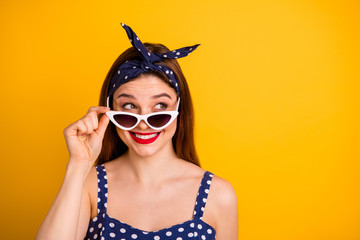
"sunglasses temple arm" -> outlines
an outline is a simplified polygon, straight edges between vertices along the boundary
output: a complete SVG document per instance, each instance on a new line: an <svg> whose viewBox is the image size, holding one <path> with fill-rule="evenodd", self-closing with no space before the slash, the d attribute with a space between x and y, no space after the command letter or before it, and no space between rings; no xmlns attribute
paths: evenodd
<svg viewBox="0 0 360 240"><path fill-rule="evenodd" d="M177 108L177 112L180 104L180 97L179 97L177 105L177 106L176 110Z"/></svg>

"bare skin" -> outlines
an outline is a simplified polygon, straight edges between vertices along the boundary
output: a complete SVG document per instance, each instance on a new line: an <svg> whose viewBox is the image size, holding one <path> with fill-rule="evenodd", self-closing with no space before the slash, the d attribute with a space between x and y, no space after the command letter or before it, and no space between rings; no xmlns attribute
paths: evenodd
<svg viewBox="0 0 360 240"><path fill-rule="evenodd" d="M141 144L134 141L131 137L129 131L117 129L119 136L130 149L125 154L105 164L108 180L108 204L107 211L108 215L141 230L154 231L187 221L192 218L194 203L204 170L195 165L177 157L172 146L171 140L176 130L176 120L163 130L157 140L150 144ZM109 121L105 114L98 123L97 115L110 110L103 107L91 107L88 112L83 118L67 127L64 132L70 156L66 174L63 184L54 202L39 231L36 239L83 239L87 231L89 220L97 216L97 179L96 170L92 166L100 152L103 135ZM157 111L164 111L175 110L177 102L175 91L156 76L151 75L140 77L121 86L115 91L113 105L115 110L127 111L140 114L145 114ZM234 240L238 238L237 221L237 204L235 192L230 183L215 175L212 182L204 214L203 221L215 228L217 240ZM142 133L154 132L143 120L133 131Z"/></svg>

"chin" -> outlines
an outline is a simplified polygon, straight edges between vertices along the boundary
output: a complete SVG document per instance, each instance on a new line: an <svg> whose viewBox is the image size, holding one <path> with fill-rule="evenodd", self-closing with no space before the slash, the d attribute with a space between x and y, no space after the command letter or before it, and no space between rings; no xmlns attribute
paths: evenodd
<svg viewBox="0 0 360 240"><path fill-rule="evenodd" d="M133 147L128 149L137 155L144 158L150 157L154 155L158 152L159 152L159 149L156 149L152 147L142 147L136 148L138 147Z"/></svg>

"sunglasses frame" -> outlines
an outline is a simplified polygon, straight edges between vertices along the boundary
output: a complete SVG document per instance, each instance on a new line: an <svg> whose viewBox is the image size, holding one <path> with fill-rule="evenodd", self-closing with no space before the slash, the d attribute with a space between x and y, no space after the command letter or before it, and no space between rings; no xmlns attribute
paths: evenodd
<svg viewBox="0 0 360 240"><path fill-rule="evenodd" d="M106 112L106 114L113 124L119 128L128 131L134 129L142 120L151 128L155 130L161 130L167 127L168 126L175 120L179 113L178 110L180 102L180 98L178 98L178 102L177 105L176 110L172 111L164 111L156 112L144 115L141 115L133 113L121 111L117 111L111 110ZM147 119L152 116L160 115L162 114L167 114L171 116L170 120L163 126L159 127L155 127L150 124L149 123ZM121 125L115 120L114 116L119 114L122 115L132 116L136 118L137 120L136 124L134 124L134 126L127 128ZM109 97L108 96L107 101L107 105L109 108Z"/></svg>

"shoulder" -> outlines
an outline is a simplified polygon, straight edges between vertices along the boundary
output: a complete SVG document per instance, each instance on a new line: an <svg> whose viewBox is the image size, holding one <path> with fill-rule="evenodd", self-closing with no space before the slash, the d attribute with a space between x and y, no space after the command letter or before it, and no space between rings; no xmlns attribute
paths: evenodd
<svg viewBox="0 0 360 240"><path fill-rule="evenodd" d="M87 176L85 181L85 185L86 187L91 186L93 186L96 181L97 184L97 171L96 166L92 166Z"/></svg>
<svg viewBox="0 0 360 240"><path fill-rule="evenodd" d="M85 183L85 187L86 187L91 190L90 191L95 189L97 194L98 188L98 177L103 178L101 177L108 178L104 176L107 175L108 170L107 165L107 163L104 164L96 165L92 166L86 178Z"/></svg>
<svg viewBox="0 0 360 240"><path fill-rule="evenodd" d="M237 206L237 200L236 193L231 183L223 178L220 177L216 175L214 175L212 181L209 194L209 198L211 197L215 204L222 209L230 208L231 209L236 206Z"/></svg>
<svg viewBox="0 0 360 240"><path fill-rule="evenodd" d="M223 232L224 226L229 231L233 232L232 228L236 228L238 215L237 210L237 198L236 193L231 183L223 178L216 175L214 175L212 179L209 191L208 197L204 214L204 219L218 231Z"/></svg>

